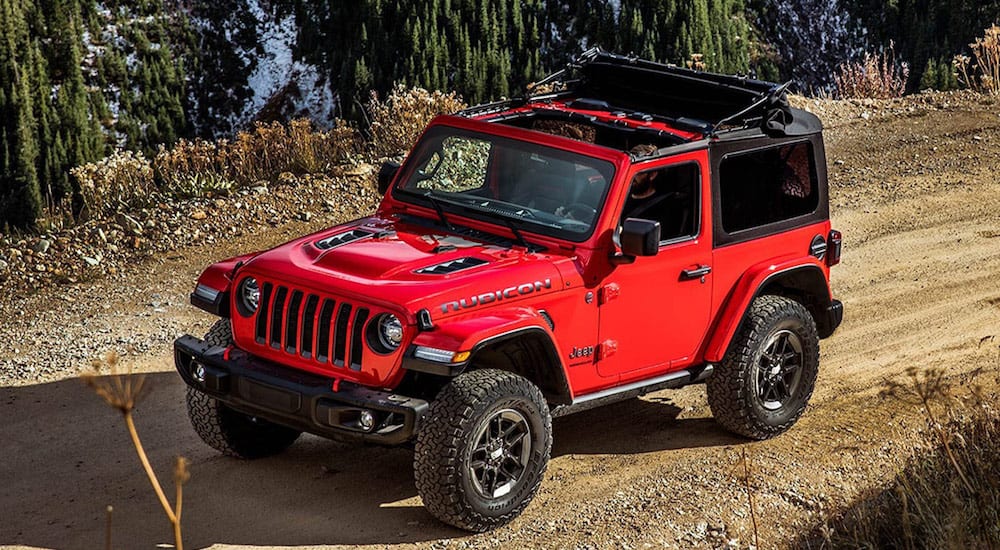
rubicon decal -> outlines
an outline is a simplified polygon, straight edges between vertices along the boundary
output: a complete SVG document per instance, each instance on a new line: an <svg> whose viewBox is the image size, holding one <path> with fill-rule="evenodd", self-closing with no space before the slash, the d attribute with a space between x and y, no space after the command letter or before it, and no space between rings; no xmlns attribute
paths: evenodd
<svg viewBox="0 0 1000 550"><path fill-rule="evenodd" d="M447 302L441 305L441 313L447 313L450 311L458 311L462 309L468 309L487 304L499 301L529 294L547 289L551 289L551 279L546 279L543 281L538 281L525 283L486 293L481 294L465 299Z"/></svg>

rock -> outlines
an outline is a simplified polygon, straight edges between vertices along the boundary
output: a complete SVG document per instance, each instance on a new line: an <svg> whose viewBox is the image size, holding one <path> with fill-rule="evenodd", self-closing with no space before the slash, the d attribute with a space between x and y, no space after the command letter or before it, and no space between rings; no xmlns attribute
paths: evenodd
<svg viewBox="0 0 1000 550"><path fill-rule="evenodd" d="M82 258L88 265L93 267L94 266L98 265L101 261L99 259L87 256L83 256Z"/></svg>
<svg viewBox="0 0 1000 550"><path fill-rule="evenodd" d="M44 254L48 251L51 246L51 241L44 239L40 239L33 245L32 249L33 251Z"/></svg>
<svg viewBox="0 0 1000 550"><path fill-rule="evenodd" d="M207 218L207 213L201 209L190 214L190 218L196 220L203 220Z"/></svg>
<svg viewBox="0 0 1000 550"><path fill-rule="evenodd" d="M350 176L366 176L374 172L374 168L372 165L365 163L360 163L345 171L343 175Z"/></svg>
<svg viewBox="0 0 1000 550"><path fill-rule="evenodd" d="M312 217L312 213L308 211L303 211L298 214L299 219L306 222L310 221Z"/></svg>
<svg viewBox="0 0 1000 550"><path fill-rule="evenodd" d="M43 264L38 264L35 266L35 270L39 272L45 272L46 270L46 266Z"/></svg>
<svg viewBox="0 0 1000 550"><path fill-rule="evenodd" d="M117 216L117 222L121 225L123 230L134 236L143 235L143 228L141 222L126 214L122 213Z"/></svg>
<svg viewBox="0 0 1000 550"><path fill-rule="evenodd" d="M269 191L267 185L256 185L251 188L252 191L257 194L265 194Z"/></svg>
<svg viewBox="0 0 1000 550"><path fill-rule="evenodd" d="M6 272L9 268L9 264L7 261L0 259L0 273L2 273Z"/></svg>

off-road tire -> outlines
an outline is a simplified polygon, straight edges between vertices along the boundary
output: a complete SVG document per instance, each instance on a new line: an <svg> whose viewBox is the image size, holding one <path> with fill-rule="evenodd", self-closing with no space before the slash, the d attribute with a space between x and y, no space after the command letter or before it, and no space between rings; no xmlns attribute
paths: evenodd
<svg viewBox="0 0 1000 550"><path fill-rule="evenodd" d="M819 340L814 318L802 304L786 297L767 295L754 299L726 354L706 383L708 402L715 418L722 426L735 433L753 439L761 440L776 436L788 430L804 412L815 385L819 362ZM787 393L787 400L766 402L757 390L762 384L760 376L767 377L765 365L773 365L772 359L766 357L768 344L782 337L792 341L797 339L800 375Z"/></svg>
<svg viewBox="0 0 1000 550"><path fill-rule="evenodd" d="M206 394L187 386L186 399L188 415L196 432L205 443L224 454L237 458L252 459L275 455L287 449L299 436L300 432L274 423L238 412ZM221 319L212 326L205 337L205 341L216 346L228 346L233 342L229 320Z"/></svg>
<svg viewBox="0 0 1000 550"><path fill-rule="evenodd" d="M525 378L509 372L485 369L464 373L453 380L440 391L424 419L418 433L415 451L415 475L416 487L427 509L441 521L466 530L481 532L493 529L511 521L521 513L534 497L543 478L551 452L551 418L548 407L540 390ZM487 497L472 465L484 461L472 459L483 436L489 441L493 422L502 422L501 416L522 420L527 428L519 440L530 442L530 449L510 452L523 452L524 466L507 494ZM519 425L516 421L509 421L510 430ZM494 488L499 474L493 473Z"/></svg>

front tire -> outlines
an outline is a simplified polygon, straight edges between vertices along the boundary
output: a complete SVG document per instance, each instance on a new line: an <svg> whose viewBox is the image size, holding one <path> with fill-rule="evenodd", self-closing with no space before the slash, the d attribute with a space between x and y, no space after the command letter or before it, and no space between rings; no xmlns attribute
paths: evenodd
<svg viewBox="0 0 1000 550"><path fill-rule="evenodd" d="M194 429L205 443L224 454L237 458L248 459L260 458L277 454L288 448L299 436L301 432L255 417L233 410L225 404L194 388L187 387L186 400L188 415ZM229 320L221 319L215 323L206 335L205 341L216 346L228 346L233 342Z"/></svg>
<svg viewBox="0 0 1000 550"><path fill-rule="evenodd" d="M529 381L511 372L486 369L461 374L443 388L431 406L417 437L414 468L417 489L427 509L441 521L466 530L482 532L504 525L520 515L536 494L544 474L551 453L551 419L548 407L539 389Z"/></svg>
<svg viewBox="0 0 1000 550"><path fill-rule="evenodd" d="M819 366L819 340L814 319L801 303L781 296L765 295L754 300L745 319L723 359L706 383L709 405L717 421L730 431L749 438L763 440L787 431L803 413L814 388Z"/></svg>

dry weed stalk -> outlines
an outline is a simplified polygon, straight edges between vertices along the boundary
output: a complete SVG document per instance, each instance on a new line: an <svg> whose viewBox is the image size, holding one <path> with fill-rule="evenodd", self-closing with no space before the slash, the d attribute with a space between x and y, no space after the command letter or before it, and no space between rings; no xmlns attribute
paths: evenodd
<svg viewBox="0 0 1000 550"><path fill-rule="evenodd" d="M888 99L902 97L909 74L909 65L905 62L896 62L894 43L890 42L888 49L882 52L874 54L866 52L862 60L841 64L833 78L839 98L860 99Z"/></svg>
<svg viewBox="0 0 1000 550"><path fill-rule="evenodd" d="M984 36L976 38L974 42L968 45L972 51L974 59L964 54L956 55L953 59L952 63L960 82L971 89L993 95L1000 95L1000 26L994 24L984 30Z"/></svg>
<svg viewBox="0 0 1000 550"><path fill-rule="evenodd" d="M745 447L742 450L742 462L744 473L743 477L744 485L748 501L753 531L754 543L755 548L760 548L759 530L756 515L755 506L753 498L753 492L751 488L750 481L751 472L750 467L750 458Z"/></svg>
<svg viewBox="0 0 1000 550"><path fill-rule="evenodd" d="M106 519L105 542L105 550L112 550L112 527L113 507L109 504L106 509Z"/></svg>
<svg viewBox="0 0 1000 550"><path fill-rule="evenodd" d="M865 496L831 524L817 527L811 540L802 541L807 548L822 540L822 547L847 548L897 548L910 550L920 548L1000 548L1000 450L1000 413L996 406L996 388L1000 383L1000 362L990 369L991 361L987 355L983 366L949 380L940 369L908 369L903 380L886 382L882 395L920 409L930 427L918 435L919 445L891 486ZM989 372L996 378L990 383L984 382Z"/></svg>
<svg viewBox="0 0 1000 550"><path fill-rule="evenodd" d="M84 373L81 377L88 386L111 407L121 413L137 455L153 489L173 529L176 550L183 550L181 530L182 494L182 487L190 478L187 459L178 456L173 470L176 489L175 506L171 507L156 475L151 466L135 426L132 413L135 407L147 393L149 388L145 375L132 373L130 369L123 373L119 371L119 355L114 352L109 352L92 362L92 372ZM110 508L109 506L107 540L110 541ZM102 376L101 372L106 369L111 375Z"/></svg>
<svg viewBox="0 0 1000 550"><path fill-rule="evenodd" d="M949 460L963 483L970 492L974 492L973 488L956 458L951 446L954 434L948 432L938 418L932 405L937 404L944 408L946 414L950 412L952 403L954 399L950 385L946 382L944 369L919 369L915 367L907 368L908 383L901 383L894 381L888 381L882 393L908 403L922 406L931 426L943 447Z"/></svg>

